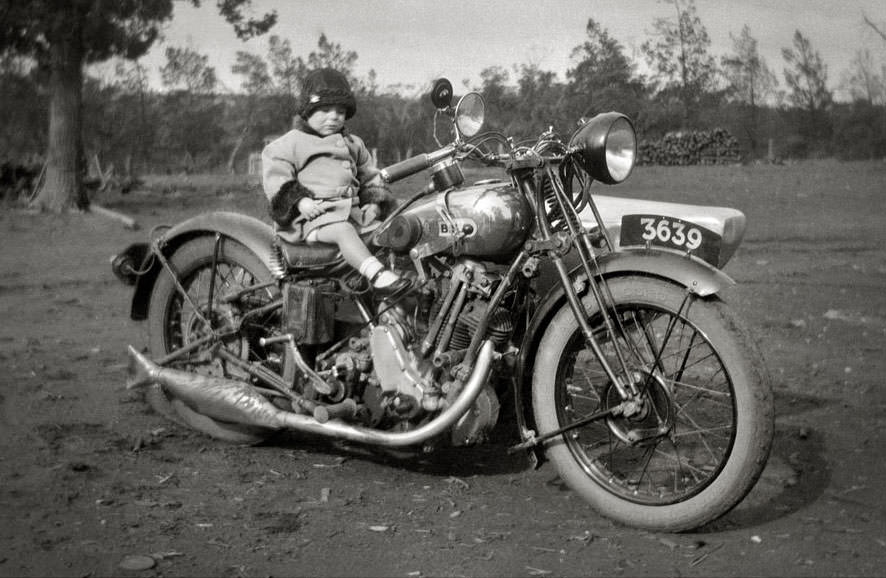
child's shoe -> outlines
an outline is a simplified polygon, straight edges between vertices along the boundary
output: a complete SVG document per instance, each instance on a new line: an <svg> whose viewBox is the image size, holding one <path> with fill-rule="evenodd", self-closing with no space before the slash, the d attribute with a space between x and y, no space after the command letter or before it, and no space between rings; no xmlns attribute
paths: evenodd
<svg viewBox="0 0 886 578"><path fill-rule="evenodd" d="M381 296L388 297L392 297L404 293L412 287L410 280L403 278L392 272L385 269L380 269L370 280L374 293Z"/></svg>

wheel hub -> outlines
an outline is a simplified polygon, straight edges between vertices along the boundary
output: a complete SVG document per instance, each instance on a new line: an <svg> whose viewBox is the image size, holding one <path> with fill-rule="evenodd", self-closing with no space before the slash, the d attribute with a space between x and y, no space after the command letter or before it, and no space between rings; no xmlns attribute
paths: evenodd
<svg viewBox="0 0 886 578"><path fill-rule="evenodd" d="M668 390L663 380L658 375L645 373L634 375L634 384L640 393L635 401L635 410L628 415L620 415L607 418L607 425L616 437L626 443L634 445L652 441L670 433L674 419L674 414ZM616 387L610 384L605 394L606 408L613 408L623 403Z"/></svg>
<svg viewBox="0 0 886 578"><path fill-rule="evenodd" d="M183 338L183 345L187 345L207 336L213 331L222 331L233 326L235 322L234 316L235 314L231 307L224 307L216 303L210 315L208 308L205 304L200 307L200 315L193 314L186 320ZM247 374L216 357L210 353L212 349L204 349L203 354L205 364L200 373L222 377L231 377L246 378ZM245 336L239 336L225 341L222 346L235 356L244 360L248 359L250 344ZM208 327L204 320L208 320ZM205 354L211 354L207 358Z"/></svg>

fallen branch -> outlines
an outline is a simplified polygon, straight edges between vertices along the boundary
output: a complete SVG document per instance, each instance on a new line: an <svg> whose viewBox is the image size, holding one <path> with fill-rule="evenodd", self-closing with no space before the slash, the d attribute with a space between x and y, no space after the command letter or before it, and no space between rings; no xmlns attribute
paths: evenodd
<svg viewBox="0 0 886 578"><path fill-rule="evenodd" d="M122 222L126 228L134 230L139 229L139 225L133 218L113 210L101 206L95 203L90 203L89 210L94 213Z"/></svg>

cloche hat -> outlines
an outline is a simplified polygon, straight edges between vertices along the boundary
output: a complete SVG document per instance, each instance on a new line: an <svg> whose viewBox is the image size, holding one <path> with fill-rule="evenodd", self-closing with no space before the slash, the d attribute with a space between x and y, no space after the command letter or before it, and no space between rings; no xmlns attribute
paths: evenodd
<svg viewBox="0 0 886 578"><path fill-rule="evenodd" d="M310 72L305 78L302 89L299 114L306 120L317 108L332 105L340 105L344 107L346 112L346 119L352 118L356 111L356 101L345 75L333 68L322 68Z"/></svg>

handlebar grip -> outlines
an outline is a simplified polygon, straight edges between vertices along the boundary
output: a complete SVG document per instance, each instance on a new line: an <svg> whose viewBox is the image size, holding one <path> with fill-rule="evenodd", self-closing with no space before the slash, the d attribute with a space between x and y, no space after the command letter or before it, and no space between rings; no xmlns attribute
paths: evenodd
<svg viewBox="0 0 886 578"><path fill-rule="evenodd" d="M428 154L421 154L389 166L381 170L381 177L386 183L391 183L421 171L430 166L430 160Z"/></svg>

